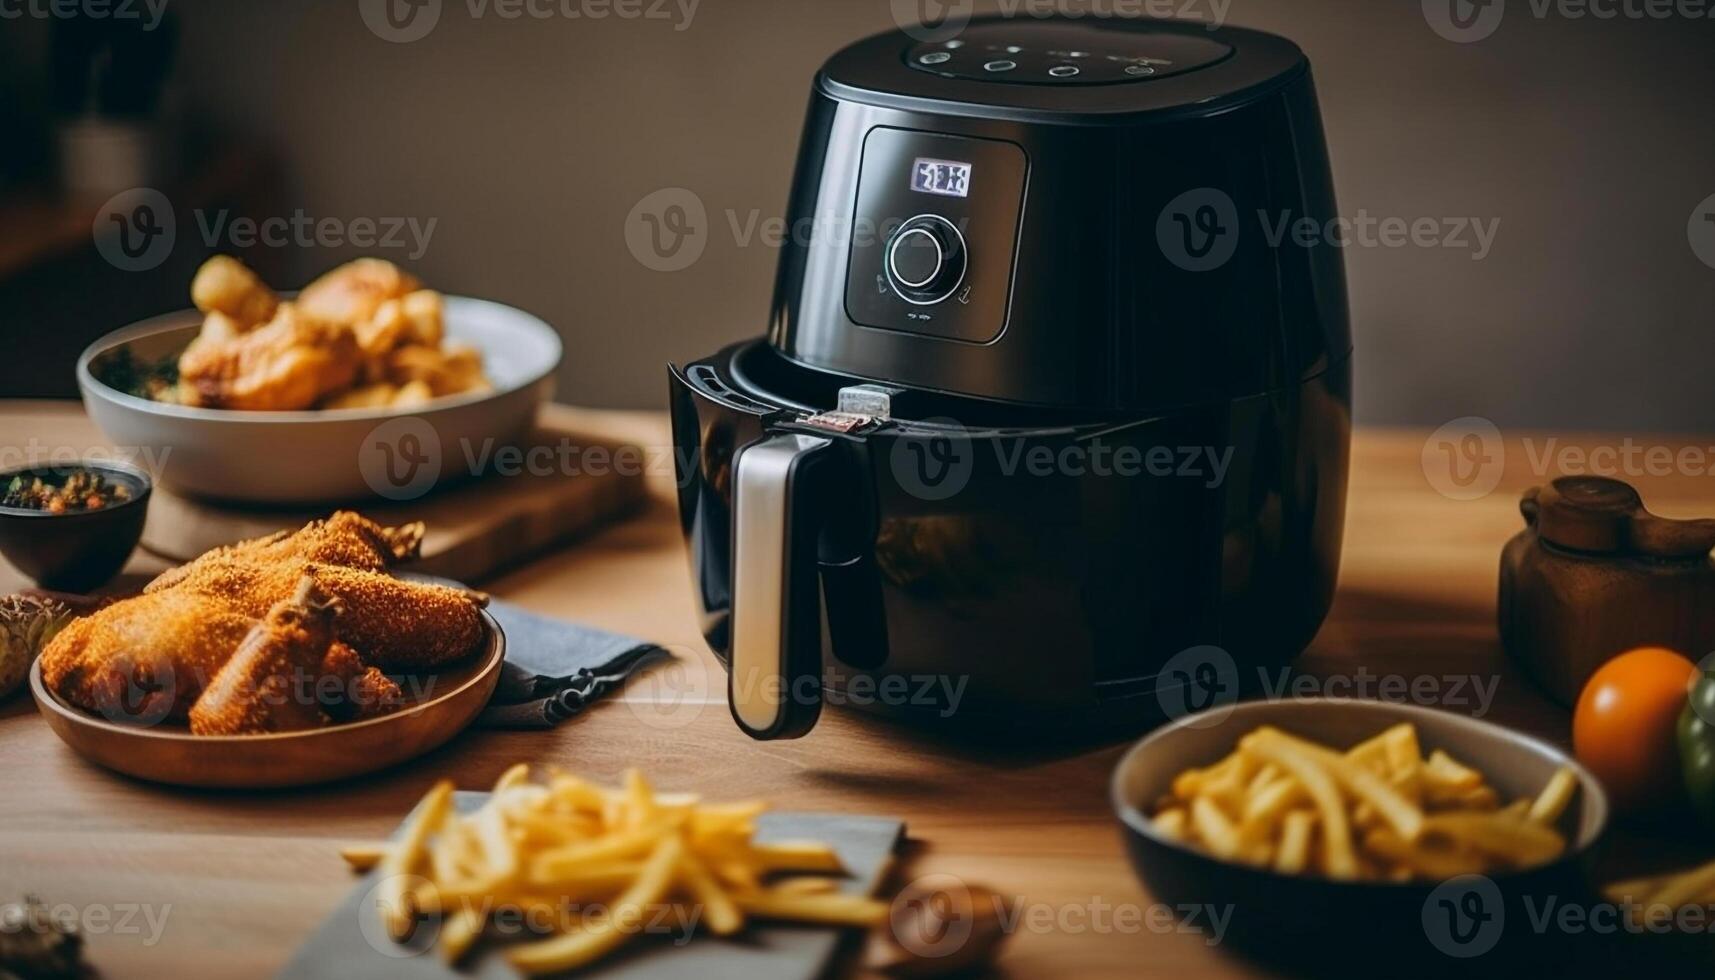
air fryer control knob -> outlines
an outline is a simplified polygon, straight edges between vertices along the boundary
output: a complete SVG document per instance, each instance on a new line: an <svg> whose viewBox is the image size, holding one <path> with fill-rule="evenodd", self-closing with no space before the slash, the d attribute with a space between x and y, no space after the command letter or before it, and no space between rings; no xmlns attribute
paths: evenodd
<svg viewBox="0 0 1715 980"><path fill-rule="evenodd" d="M887 243L885 265L888 282L895 293L908 302L918 305L931 305L945 300L958 289L966 274L966 252L964 238L956 226L941 216L925 214L906 220L894 233Z"/></svg>

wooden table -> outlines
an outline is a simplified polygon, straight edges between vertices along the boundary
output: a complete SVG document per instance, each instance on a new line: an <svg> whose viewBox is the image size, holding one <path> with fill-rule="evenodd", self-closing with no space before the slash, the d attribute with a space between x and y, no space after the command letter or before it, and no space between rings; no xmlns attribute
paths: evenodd
<svg viewBox="0 0 1715 980"><path fill-rule="evenodd" d="M0 896L36 891L51 901L90 909L144 907L165 925L153 944L146 928L90 936L91 957L106 977L262 977L275 970L353 883L335 852L338 842L384 835L437 777L452 776L462 788L485 788L513 761L551 762L609 780L627 765L641 765L666 789L695 789L714 797L763 796L794 809L888 814L906 819L912 840L903 877L946 872L1017 896L1026 912L997 969L1014 977L1257 976L1263 971L1208 947L1201 936L1114 927L1116 908L1148 909L1150 901L1125 863L1106 798L1108 774L1124 745L1022 754L926 739L871 719L834 711L804 740L758 744L741 735L726 714L721 670L699 640L666 472L657 472L645 514L487 584L493 594L530 609L656 640L672 648L678 662L561 729L537 733L471 732L426 758L381 776L328 788L272 794L189 792L132 782L86 764L53 737L26 694L0 705ZM1509 434L1505 475L1496 491L1476 501L1455 501L1432 490L1419 463L1426 432L1363 430L1356 437L1341 585L1335 609L1301 664L1320 677L1477 675L1500 680L1490 717L1565 743L1569 716L1536 694L1503 660L1493 622L1499 548L1519 527L1517 493L1553 474L1536 471L1546 447L1616 445L1620 438ZM0 405L0 443L83 446L98 438L74 405L15 402ZM1714 510L1707 476L1636 477L1650 506L1672 517ZM665 418L653 414L583 412L590 428L666 446ZM1684 863L1699 855L1658 842L1618 848L1647 865ZM10 569L0 569L0 592L24 585ZM150 574L161 563L140 554L130 571Z"/></svg>

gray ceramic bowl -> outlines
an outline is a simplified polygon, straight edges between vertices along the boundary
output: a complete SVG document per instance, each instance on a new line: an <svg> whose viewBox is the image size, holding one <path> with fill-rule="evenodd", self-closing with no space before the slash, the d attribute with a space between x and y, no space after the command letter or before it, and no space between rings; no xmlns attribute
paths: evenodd
<svg viewBox="0 0 1715 980"><path fill-rule="evenodd" d="M1537 971L1576 953L1585 938L1532 927L1547 902L1588 906L1597 899L1588 885L1588 865L1609 821L1608 800L1598 780L1566 753L1547 743L1497 725L1434 709L1381 702L1318 698L1240 703L1218 724L1213 713L1190 715L1165 725L1135 745L1121 760L1112 778L1111 797L1132 862L1155 900L1172 908L1214 908L1228 915L1223 941L1233 950L1323 976L1360 973L1371 976L1508 972L1527 962ZM1424 753L1439 748L1481 771L1505 801L1535 795L1562 765L1573 769L1580 789L1559 825L1569 844L1564 856L1548 865L1442 886L1426 883L1344 882L1310 876L1290 876L1223 861L1156 832L1144 810L1168 792L1177 773L1225 758L1242 736L1265 724L1333 746L1346 748L1401 721L1415 723Z"/></svg>
<svg viewBox="0 0 1715 980"><path fill-rule="evenodd" d="M550 397L563 346L552 328L534 316L495 302L451 296L446 298L445 318L447 338L476 346L494 386L491 391L441 399L419 408L271 412L214 410L159 403L127 394L98 379L103 361L123 347L150 361L181 351L199 331L202 315L194 310L154 318L105 337L88 348L78 360L77 375L86 410L111 443L152 470L161 485L191 496L245 503L307 505L413 498L444 482L471 475L467 460L527 432L539 404Z"/></svg>

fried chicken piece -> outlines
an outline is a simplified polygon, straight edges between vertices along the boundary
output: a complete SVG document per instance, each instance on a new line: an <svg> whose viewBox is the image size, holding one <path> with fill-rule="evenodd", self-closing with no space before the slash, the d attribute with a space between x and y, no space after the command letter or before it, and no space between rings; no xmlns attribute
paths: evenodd
<svg viewBox="0 0 1715 980"><path fill-rule="evenodd" d="M212 323L217 313L240 333L272 320L280 303L279 297L251 270L237 259L222 254L207 260L199 269L193 280L191 294L196 308L209 315Z"/></svg>
<svg viewBox="0 0 1715 980"><path fill-rule="evenodd" d="M337 630L366 668L358 686L384 700L393 696L382 670L423 670L472 654L482 636L481 597L466 590L393 578L385 569L416 553L424 530L420 524L388 529L351 512L340 512L293 533L279 533L218 550L159 577L139 596L119 602L67 627L42 654L44 682L67 702L92 710L102 710L100 698L162 688L152 699L171 719L184 718L205 687L232 656L252 625L277 603L294 596L307 569L314 568L318 587L343 606ZM351 679L354 672L337 661L328 671Z"/></svg>
<svg viewBox="0 0 1715 980"><path fill-rule="evenodd" d="M209 603L196 594L167 591L124 599L67 625L41 652L42 682L65 701L115 720L143 723L183 719L208 683L232 655L256 621L244 610Z"/></svg>
<svg viewBox="0 0 1715 980"><path fill-rule="evenodd" d="M365 664L355 651L343 642L336 641L329 649L321 667L324 676L337 682L337 691L322 699L322 708L336 721L352 721L389 714L404 707L404 694L399 685L379 669Z"/></svg>
<svg viewBox="0 0 1715 980"><path fill-rule="evenodd" d="M305 312L327 321L355 326L372 320L384 302L402 298L420 288L420 281L390 262L373 258L361 258L330 270L304 288L297 298L297 303Z"/></svg>
<svg viewBox="0 0 1715 980"><path fill-rule="evenodd" d="M388 528L353 511L337 511L327 518L311 522L295 532L286 530L210 551L187 564L162 573L144 588L147 593L172 587L204 567L230 560L261 564L296 562L380 571L417 557L426 529L422 521Z"/></svg>
<svg viewBox="0 0 1715 980"><path fill-rule="evenodd" d="M362 355L350 326L316 317L291 303L284 303L268 323L234 337L197 337L179 359L181 397L186 404L203 407L248 410L295 410L311 408L325 396L351 386L357 377Z"/></svg>
<svg viewBox="0 0 1715 980"><path fill-rule="evenodd" d="M327 568L320 571L317 580L343 603L348 612L341 620L341 637L359 652L365 662L384 671L421 671L471 655L483 635L480 609L486 602L486 597L466 589L397 579L388 574L347 568Z"/></svg>
<svg viewBox="0 0 1715 980"><path fill-rule="evenodd" d="M287 731L319 727L331 721L321 704L319 680L325 676L324 664L335 641L335 619L341 607L317 587L313 566L302 575L292 596L273 605L262 620L253 627L203 691L189 711L190 730L196 735L232 735Z"/></svg>

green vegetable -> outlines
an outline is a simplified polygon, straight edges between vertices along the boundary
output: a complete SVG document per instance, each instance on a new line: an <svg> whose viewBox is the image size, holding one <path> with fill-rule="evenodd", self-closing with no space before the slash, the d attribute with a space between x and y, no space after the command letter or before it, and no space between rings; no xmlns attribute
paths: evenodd
<svg viewBox="0 0 1715 980"><path fill-rule="evenodd" d="M1715 668L1704 671L1692 687L1687 705L1682 712L1678 724L1679 751L1684 781L1693 806L1707 827L1715 831Z"/></svg>
<svg viewBox="0 0 1715 980"><path fill-rule="evenodd" d="M72 617L70 610L62 603L49 599L13 595L0 598L0 700L4 699L21 686L35 657Z"/></svg>

